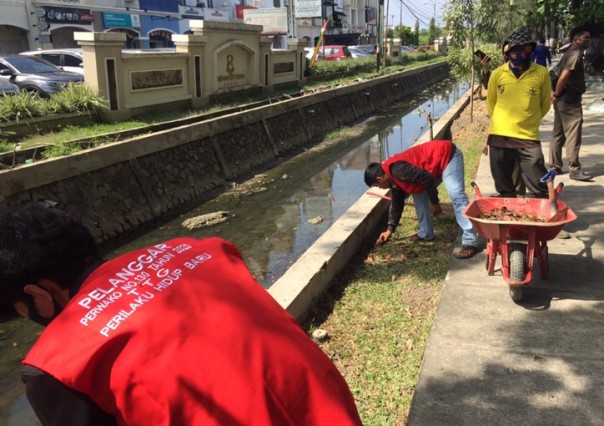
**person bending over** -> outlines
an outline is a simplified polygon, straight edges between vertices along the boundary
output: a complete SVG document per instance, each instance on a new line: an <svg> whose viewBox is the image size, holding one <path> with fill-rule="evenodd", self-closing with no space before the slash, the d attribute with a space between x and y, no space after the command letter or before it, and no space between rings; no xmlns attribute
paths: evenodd
<svg viewBox="0 0 604 426"><path fill-rule="evenodd" d="M469 219L463 216L462 211L470 203L465 192L463 154L450 140L435 140L414 146L389 158L382 163L372 163L366 168L364 176L365 182L369 187L375 186L384 189L392 189L392 193L387 230L380 235L377 243L383 243L389 240L399 223L403 212L405 201L409 194L413 194L415 206L421 229L417 235L420 239L429 240L434 238L433 224L430 214L439 214L441 210L436 189L439 184L443 182L453 204L456 220L462 231L462 246L453 252L457 258L465 259L474 256L477 251L477 233Z"/></svg>
<svg viewBox="0 0 604 426"><path fill-rule="evenodd" d="M175 238L104 261L90 233L78 220L57 209L33 205L0 217L0 302L13 305L17 312L47 326L24 360L23 377L28 398L43 425L79 426L98 425L361 425L353 397L345 381L333 363L307 335L298 324L251 275L234 244L219 238Z"/></svg>

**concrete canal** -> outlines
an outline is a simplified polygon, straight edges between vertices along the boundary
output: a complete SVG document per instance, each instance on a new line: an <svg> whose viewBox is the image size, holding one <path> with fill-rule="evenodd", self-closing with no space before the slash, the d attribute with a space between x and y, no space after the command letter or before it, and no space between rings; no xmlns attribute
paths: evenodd
<svg viewBox="0 0 604 426"><path fill-rule="evenodd" d="M306 150L292 159L263 171L254 178L232 188L216 198L106 254L109 257L177 236L201 237L220 236L234 242L240 249L250 270L267 289L367 190L363 180L363 172L368 162L377 161L404 150L410 146L429 129L426 112L436 119L446 112L470 86L450 81L445 81L415 95L406 101L392 106L381 114L359 124L339 129L328 136L325 142ZM14 320L0 326L0 341L2 345L0 352L0 425L39 425L26 400L20 380L20 360L37 337L40 328L24 320ZM227 221L205 229L187 230L182 224L186 219L217 211L227 212Z"/></svg>

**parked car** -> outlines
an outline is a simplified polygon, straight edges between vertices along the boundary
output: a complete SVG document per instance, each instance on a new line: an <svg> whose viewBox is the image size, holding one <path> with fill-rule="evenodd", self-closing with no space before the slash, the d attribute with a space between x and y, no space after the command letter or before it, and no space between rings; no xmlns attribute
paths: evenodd
<svg viewBox="0 0 604 426"><path fill-rule="evenodd" d="M352 57L355 58L370 57L374 55L375 55L376 51L374 46L370 45L359 45L357 46L348 46L348 49Z"/></svg>
<svg viewBox="0 0 604 426"><path fill-rule="evenodd" d="M0 96L13 95L17 95L20 91L20 90L18 86L8 81L0 81Z"/></svg>
<svg viewBox="0 0 604 426"><path fill-rule="evenodd" d="M13 83L20 87L20 91L36 93L43 97L49 97L50 95L59 91L68 83L80 83L84 79L83 75L62 70L51 63L39 58L35 57L20 55L4 55L0 57L0 81Z"/></svg>
<svg viewBox="0 0 604 426"><path fill-rule="evenodd" d="M314 53L315 49L314 47L305 47L304 50L306 59L310 61L311 60ZM321 60L326 58L323 57L323 52L320 48L317 54L317 60Z"/></svg>
<svg viewBox="0 0 604 426"><path fill-rule="evenodd" d="M339 45L327 45L320 48L321 53L323 53L325 60L339 60L348 58L352 57L350 53L347 46Z"/></svg>
<svg viewBox="0 0 604 426"><path fill-rule="evenodd" d="M21 52L21 55L33 56L38 57L50 62L66 71L68 71L83 74L83 65L82 50L79 48L73 48L71 49L55 49Z"/></svg>

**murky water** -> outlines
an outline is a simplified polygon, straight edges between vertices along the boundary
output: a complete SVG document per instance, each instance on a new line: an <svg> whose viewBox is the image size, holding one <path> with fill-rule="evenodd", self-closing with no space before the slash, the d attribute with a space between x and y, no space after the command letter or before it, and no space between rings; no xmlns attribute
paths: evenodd
<svg viewBox="0 0 604 426"><path fill-rule="evenodd" d="M156 243L175 236L188 236L199 238L210 236L219 236L228 239L238 246L254 276L267 288L357 200L367 189L363 179L364 170L371 161L378 161L404 150L414 143L429 127L425 114L419 112L419 103L425 112L437 118L444 114L469 86L448 81L433 88L404 103L398 104L376 119L371 125L375 130L374 136L351 140L328 152L306 153L266 173L257 187L265 187L267 191L236 197L232 194L222 196L193 210L120 248L113 255ZM209 228L191 231L184 228L181 224L185 219L217 211L228 211L231 216L226 223ZM322 222L312 225L307 221L319 218Z"/></svg>
<svg viewBox="0 0 604 426"><path fill-rule="evenodd" d="M323 150L313 149L263 174L256 188L265 187L266 191L236 196L237 191L231 191L134 240L107 255L111 257L177 236L189 236L197 238L219 236L234 242L242 253L248 266L256 278L267 288L355 202L367 189L363 179L364 170L371 161L380 161L411 146L429 127L425 114L419 112L419 105L436 119L446 112L468 88L468 85L447 81L433 87L402 103L395 105L372 121L370 127L375 130L372 137L352 138ZM15 320L0 326L7 333L0 338L0 370L2 377L0 384L0 425L25 426L38 424L24 397L19 378L19 361L35 339L38 328L25 325L25 320ZM189 231L180 224L186 218L222 210L229 211L229 221L211 228ZM314 219L318 224L308 223Z"/></svg>

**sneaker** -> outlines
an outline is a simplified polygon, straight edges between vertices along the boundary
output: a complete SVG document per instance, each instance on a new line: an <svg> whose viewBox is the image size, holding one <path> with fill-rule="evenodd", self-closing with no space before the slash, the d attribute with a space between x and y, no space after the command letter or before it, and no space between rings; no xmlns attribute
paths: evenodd
<svg viewBox="0 0 604 426"><path fill-rule="evenodd" d="M577 171L579 172L571 172L570 175L570 179L574 180L583 181L587 181L592 179L592 176L582 171Z"/></svg>

